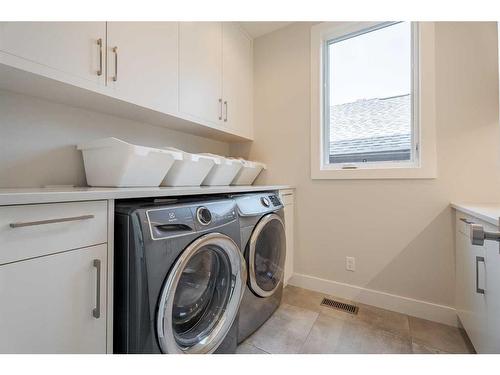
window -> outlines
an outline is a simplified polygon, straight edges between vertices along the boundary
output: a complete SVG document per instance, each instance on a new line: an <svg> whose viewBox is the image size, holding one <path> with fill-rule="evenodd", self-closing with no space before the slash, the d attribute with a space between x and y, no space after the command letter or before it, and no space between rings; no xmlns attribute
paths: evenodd
<svg viewBox="0 0 500 375"><path fill-rule="evenodd" d="M421 106L420 47L422 42L420 28L416 23L402 22L364 23L324 23L313 26L311 34L311 66L312 174L314 178L435 178L435 151L433 129L433 90L428 90L427 107L425 130L420 123ZM433 28L426 26L426 41L434 47ZM421 149L421 144L425 137L426 156ZM426 53L429 57L427 64L433 64L433 55ZM417 171L404 172L413 169Z"/></svg>
<svg viewBox="0 0 500 375"><path fill-rule="evenodd" d="M325 97L325 138L328 142L325 148L326 163L335 164L344 164L386 162L409 162L417 157L414 146L412 108L414 106L412 84L412 31L411 24L406 22L391 24L382 24L355 34L326 41L325 56L325 87L327 88Z"/></svg>

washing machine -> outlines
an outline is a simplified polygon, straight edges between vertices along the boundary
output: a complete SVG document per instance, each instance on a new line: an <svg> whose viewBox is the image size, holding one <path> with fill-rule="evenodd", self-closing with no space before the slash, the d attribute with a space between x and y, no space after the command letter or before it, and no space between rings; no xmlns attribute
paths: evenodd
<svg viewBox="0 0 500 375"><path fill-rule="evenodd" d="M246 283L246 265L240 249L240 228L234 199L208 198L194 198L174 200L131 201L117 202L115 210L114 294L114 353L229 353L235 351L237 336L237 316Z"/></svg>
<svg viewBox="0 0 500 375"><path fill-rule="evenodd" d="M240 223L242 247L248 271L247 282L240 308L238 324L238 344L244 340L258 329L274 312L280 304L283 290L284 265L286 253L286 243L283 205L277 193L273 192L256 193L232 196L236 203Z"/></svg>

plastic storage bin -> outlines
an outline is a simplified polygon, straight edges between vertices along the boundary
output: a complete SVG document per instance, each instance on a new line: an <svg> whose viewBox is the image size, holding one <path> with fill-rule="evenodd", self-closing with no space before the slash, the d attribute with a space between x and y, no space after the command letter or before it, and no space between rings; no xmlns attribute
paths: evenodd
<svg viewBox="0 0 500 375"><path fill-rule="evenodd" d="M163 186L200 186L203 181L215 164L218 159L212 156L188 153L171 147L166 147L165 149L181 153L183 159L179 160L176 160L166 175L161 184Z"/></svg>
<svg viewBox="0 0 500 375"><path fill-rule="evenodd" d="M209 156L215 158L215 164L210 171L203 181L201 185L216 186L223 186L230 185L233 180L242 167L243 162L242 164L241 160L228 158L212 154L205 153L207 154L199 154L202 155Z"/></svg>
<svg viewBox="0 0 500 375"><path fill-rule="evenodd" d="M266 169L266 165L262 163L258 162L248 161L243 159L239 159L242 163L242 167L231 183L231 185L252 185L255 180L262 170Z"/></svg>
<svg viewBox="0 0 500 375"><path fill-rule="evenodd" d="M182 159L182 153L169 150L165 150L142 146L134 145L113 137L109 137L81 144L77 148L82 151L87 181L90 186L113 187L158 187L175 160Z"/></svg>

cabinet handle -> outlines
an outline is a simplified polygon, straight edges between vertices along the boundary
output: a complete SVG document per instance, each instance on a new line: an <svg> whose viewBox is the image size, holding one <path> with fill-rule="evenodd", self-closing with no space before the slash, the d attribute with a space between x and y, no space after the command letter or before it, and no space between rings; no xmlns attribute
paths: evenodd
<svg viewBox="0 0 500 375"><path fill-rule="evenodd" d="M474 222L466 218L460 218L459 220L465 223L466 224L474 224Z"/></svg>
<svg viewBox="0 0 500 375"><path fill-rule="evenodd" d="M99 68L97 72L97 76L101 76L103 72L102 65L103 67L103 53L102 48L103 44L102 42L102 38L100 38L97 40L97 44L99 47Z"/></svg>
<svg viewBox="0 0 500 375"><path fill-rule="evenodd" d="M479 274L478 270L479 266L478 267L479 262L485 262L485 258L481 256L476 256L476 293L481 294L485 294L485 290L481 288L479 288Z"/></svg>
<svg viewBox="0 0 500 375"><path fill-rule="evenodd" d="M228 103L229 102L225 101L224 100L225 112L224 122L227 122L228 118Z"/></svg>
<svg viewBox="0 0 500 375"><path fill-rule="evenodd" d="M95 217L94 215L81 215L83 216L68 217L64 218L52 219L43 220L30 222L23 222L11 223L8 225L12 228L18 228L22 227L33 226L49 224L67 222L84 220L96 218Z"/></svg>
<svg viewBox="0 0 500 375"><path fill-rule="evenodd" d="M98 258L93 260L93 265L96 269L97 270L96 289L96 306L93 310L92 313L93 317L97 319L100 318L100 299L101 279L101 262Z"/></svg>
<svg viewBox="0 0 500 375"><path fill-rule="evenodd" d="M115 83L117 81L118 77L118 47L116 46L112 48L112 52L114 53L115 57L115 73L112 79Z"/></svg>
<svg viewBox="0 0 500 375"><path fill-rule="evenodd" d="M219 111L220 109L219 114L219 120L222 120L222 111L223 113L222 104L222 100L220 97L218 101L219 103L219 108L220 106Z"/></svg>

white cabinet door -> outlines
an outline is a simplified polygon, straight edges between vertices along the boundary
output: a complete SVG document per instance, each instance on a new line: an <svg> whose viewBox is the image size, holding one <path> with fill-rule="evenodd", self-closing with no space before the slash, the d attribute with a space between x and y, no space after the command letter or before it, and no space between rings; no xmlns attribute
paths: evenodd
<svg viewBox="0 0 500 375"><path fill-rule="evenodd" d="M485 319L483 320L484 342L482 353L500 353L500 246L498 242L494 241L485 241L484 250L485 248L485 292L484 296L486 308ZM498 228L491 226L485 226L485 230L498 232Z"/></svg>
<svg viewBox="0 0 500 375"><path fill-rule="evenodd" d="M108 22L107 34L108 84L118 98L156 110L169 113L175 113L178 109L178 23L174 22Z"/></svg>
<svg viewBox="0 0 500 375"><path fill-rule="evenodd" d="M0 266L0 353L106 353L106 296L107 244L95 246L13 263ZM100 275L97 269L96 260L100 262ZM95 309L100 309L99 318Z"/></svg>
<svg viewBox="0 0 500 375"><path fill-rule="evenodd" d="M288 190L284 191L280 191L281 199L284 205L285 223L286 249L286 253L284 275L284 285L286 286L293 274L294 269L294 198L293 191Z"/></svg>
<svg viewBox="0 0 500 375"><path fill-rule="evenodd" d="M482 246L469 245L465 258L466 262L466 282L468 314L468 327L467 332L477 352L482 353L486 352L485 334L488 329L487 324L487 312L486 295L480 292L486 288L485 265L485 248ZM471 242L469 236L467 241Z"/></svg>
<svg viewBox="0 0 500 375"><path fill-rule="evenodd" d="M456 220L457 225L455 237L455 272L456 276L455 291L455 304L458 316L459 316L463 324L465 325L467 320L468 315L467 296L471 293L467 289L468 285L466 282L467 276L466 278L465 258L469 248L469 238L460 230L460 226L465 226L458 220Z"/></svg>
<svg viewBox="0 0 500 375"><path fill-rule="evenodd" d="M181 113L189 115L194 119L203 121L218 126L222 124L222 24L218 22L181 22L179 26L179 107Z"/></svg>
<svg viewBox="0 0 500 375"><path fill-rule="evenodd" d="M0 51L13 55L45 68L50 68L67 75L94 82L101 85L105 84L104 60L106 31L106 22L0 22ZM98 44L98 40L102 41L102 50Z"/></svg>
<svg viewBox="0 0 500 375"><path fill-rule="evenodd" d="M252 136L253 114L253 56L252 41L235 23L223 23L223 119L224 123L230 130L239 135Z"/></svg>
<svg viewBox="0 0 500 375"><path fill-rule="evenodd" d="M456 219L456 307L458 316L475 348L478 353L500 353L500 256L499 252L500 248L498 243L494 241L485 241L484 246L476 246L471 244L470 235L470 226L461 219L465 220L469 223L475 223L483 226L485 231L498 231L498 228L475 218L457 211Z"/></svg>
<svg viewBox="0 0 500 375"><path fill-rule="evenodd" d="M482 349L484 332L483 322L486 312L484 295L477 292L476 287L484 288L485 281L484 276L484 262L478 262L478 269L476 274L476 257L479 257L478 261L484 256L484 248L472 245L469 234L469 223L475 222L475 219L461 213L457 211L456 221L456 307L459 318L476 350L478 353Z"/></svg>

